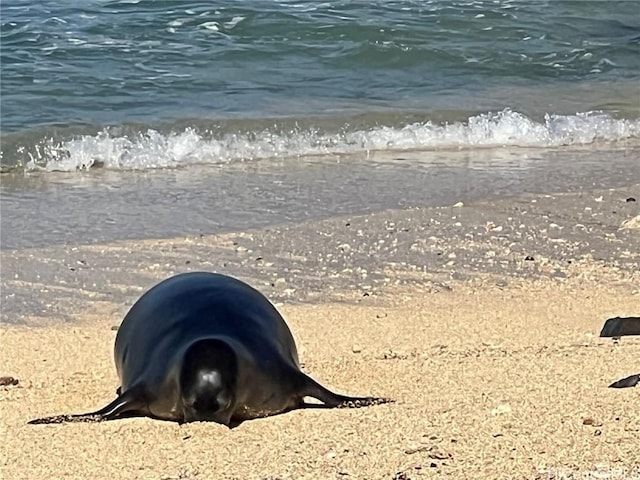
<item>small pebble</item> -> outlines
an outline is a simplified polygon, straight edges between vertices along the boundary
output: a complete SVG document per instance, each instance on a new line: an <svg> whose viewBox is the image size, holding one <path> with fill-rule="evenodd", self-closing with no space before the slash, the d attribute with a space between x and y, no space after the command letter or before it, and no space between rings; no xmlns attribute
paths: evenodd
<svg viewBox="0 0 640 480"><path fill-rule="evenodd" d="M0 386L14 386L19 384L19 380L13 377L9 376L2 376L4 377L0 377Z"/></svg>
<svg viewBox="0 0 640 480"><path fill-rule="evenodd" d="M582 424L584 425L598 427L602 426L602 424L597 422L593 418L589 417L588 417L584 419L583 420Z"/></svg>

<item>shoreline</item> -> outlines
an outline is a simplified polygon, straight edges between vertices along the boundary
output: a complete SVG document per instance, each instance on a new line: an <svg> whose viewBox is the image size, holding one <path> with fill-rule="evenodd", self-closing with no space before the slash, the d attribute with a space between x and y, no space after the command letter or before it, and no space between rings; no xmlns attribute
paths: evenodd
<svg viewBox="0 0 640 480"><path fill-rule="evenodd" d="M381 151L351 155L287 158L241 162L219 165L145 171L115 171L100 169L88 172L3 175L0 190L2 205L0 244L1 250L64 245L104 244L116 241L203 235L207 236L295 225L350 215L364 215L387 211L453 205L459 202L500 201L529 194L585 193L597 189L620 188L640 184L640 171L636 159L640 154L639 147L622 144L596 147L548 149L530 148L491 148L487 149L395 152Z"/></svg>
<svg viewBox="0 0 640 480"><path fill-rule="evenodd" d="M23 317L40 317L44 323L70 321L87 305L103 302L119 305L118 313L122 315L141 293L164 278L180 272L197 270L216 271L236 276L256 286L275 303L321 303L345 298L383 295L390 287L417 284L435 291L448 290L452 282L490 281L501 287L522 279L549 279L557 282L599 280L638 292L640 283L640 190L639 184L622 188L549 195L528 194L499 200L470 202L457 206L394 209L363 215L338 216L327 219L218 235L189 235L173 238L123 241L99 244L58 246L1 251L2 323L20 323Z"/></svg>

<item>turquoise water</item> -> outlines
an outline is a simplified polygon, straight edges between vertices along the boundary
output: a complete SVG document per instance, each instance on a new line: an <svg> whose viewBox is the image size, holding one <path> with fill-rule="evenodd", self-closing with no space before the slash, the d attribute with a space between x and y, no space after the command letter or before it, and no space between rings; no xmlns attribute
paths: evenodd
<svg viewBox="0 0 640 480"><path fill-rule="evenodd" d="M49 1L4 0L1 5L1 110L2 170L74 170L97 168L122 170L222 163L302 155L355 153L372 150L424 150L497 146L555 147L626 142L636 145L640 142L640 12L636 1L506 1L287 1L201 2L125 0Z"/></svg>

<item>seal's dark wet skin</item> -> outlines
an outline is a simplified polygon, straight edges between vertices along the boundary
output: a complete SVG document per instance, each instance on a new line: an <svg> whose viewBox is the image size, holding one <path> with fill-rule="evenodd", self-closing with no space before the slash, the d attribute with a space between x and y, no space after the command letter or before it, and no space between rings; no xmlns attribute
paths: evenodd
<svg viewBox="0 0 640 480"><path fill-rule="evenodd" d="M301 371L294 339L284 320L266 297L245 283L224 275L200 272L177 275L158 284L142 296L126 315L118 331L115 344L115 363L121 383L115 401L95 412L78 415L61 415L32 420L30 424L79 422L95 422L133 416L143 416L182 423L193 421L213 421L233 428L246 420L264 417L300 408L355 408L390 403L390 399L374 397L350 397L332 392ZM304 403L305 396L322 401L321 405Z"/></svg>

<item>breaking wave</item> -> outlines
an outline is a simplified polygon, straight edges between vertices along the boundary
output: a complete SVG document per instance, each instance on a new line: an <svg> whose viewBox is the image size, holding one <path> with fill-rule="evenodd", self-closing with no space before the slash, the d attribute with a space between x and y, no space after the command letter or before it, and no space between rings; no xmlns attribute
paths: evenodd
<svg viewBox="0 0 640 480"><path fill-rule="evenodd" d="M499 112L480 114L462 122L435 124L429 121L397 127L380 126L350 131L346 127L338 133L327 133L312 129L296 129L274 132L267 130L219 134L188 127L179 132L161 133L152 129L130 135L112 135L108 128L95 135L81 135L65 140L44 139L34 146L21 148L22 164L27 171L74 171L101 168L121 170L139 170L181 167L194 164L216 164L263 159L318 155L336 155L381 150L393 151L413 150L464 149L497 147L558 147L640 140L640 120L617 119L605 113L589 112L572 115L546 114L543 122L536 121L520 113L507 109Z"/></svg>

